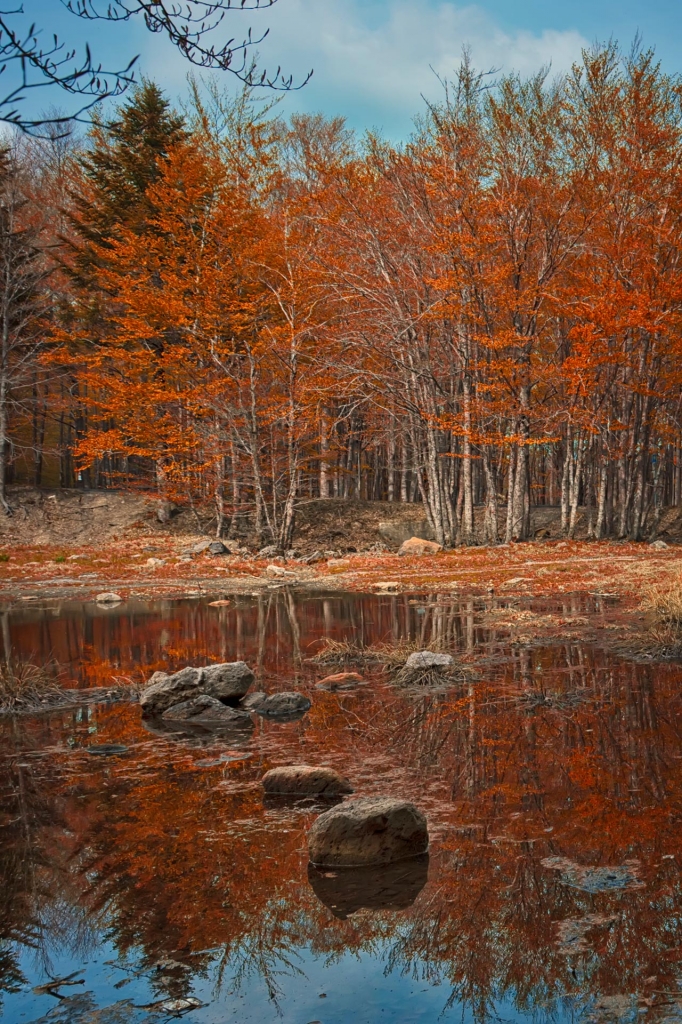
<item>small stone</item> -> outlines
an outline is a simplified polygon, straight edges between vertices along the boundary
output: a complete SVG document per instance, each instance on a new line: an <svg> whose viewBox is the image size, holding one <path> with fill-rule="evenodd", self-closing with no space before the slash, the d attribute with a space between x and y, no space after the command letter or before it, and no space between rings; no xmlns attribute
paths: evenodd
<svg viewBox="0 0 682 1024"><path fill-rule="evenodd" d="M402 543L398 551L399 556L413 555L419 556L436 554L442 550L442 546L435 542L416 537L412 537Z"/></svg>
<svg viewBox="0 0 682 1024"><path fill-rule="evenodd" d="M113 592L104 592L97 595L95 599L98 604L114 604L121 603L123 599L121 596Z"/></svg>
<svg viewBox="0 0 682 1024"><path fill-rule="evenodd" d="M651 547L657 550L664 550L668 549L669 545L665 541L658 539L651 544Z"/></svg>
<svg viewBox="0 0 682 1024"><path fill-rule="evenodd" d="M326 867L356 867L373 864L385 864L421 855L427 851L429 842L426 818L412 803L388 798L362 798L342 804L323 813L314 823L309 833L308 842L310 859L313 864Z"/></svg>
<svg viewBox="0 0 682 1024"><path fill-rule="evenodd" d="M152 567L159 567L165 565L165 560L154 557L149 557L146 561L147 566Z"/></svg>
<svg viewBox="0 0 682 1024"><path fill-rule="evenodd" d="M399 589L400 584L395 581L381 581L373 584L374 588L380 591L393 591Z"/></svg>
<svg viewBox="0 0 682 1024"><path fill-rule="evenodd" d="M265 571L268 576L279 578L293 577L295 574L291 571L277 565L271 564L267 566Z"/></svg>
<svg viewBox="0 0 682 1024"><path fill-rule="evenodd" d="M300 795L333 798L352 793L353 789L348 780L329 767L316 767L305 765L294 765L275 768L267 772L262 779L263 789L267 795Z"/></svg>

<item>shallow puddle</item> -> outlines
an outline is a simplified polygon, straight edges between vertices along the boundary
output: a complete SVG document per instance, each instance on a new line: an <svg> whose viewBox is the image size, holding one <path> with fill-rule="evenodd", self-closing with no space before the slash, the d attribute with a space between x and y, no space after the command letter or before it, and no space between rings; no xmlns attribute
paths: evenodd
<svg viewBox="0 0 682 1024"><path fill-rule="evenodd" d="M301 689L314 701L309 713L293 723L259 719L254 732L241 737L162 732L142 721L136 704L90 706L0 722L0 978L5 1021L71 1024L154 1024L161 1021L349 1024L451 1020L671 1021L682 1016L682 884L682 669L676 665L632 665L583 642L509 648L494 622L505 610L433 595L298 597L282 591L217 607L197 600L106 609L75 604L26 608L4 615L4 639L16 658L55 662L70 685L109 685L112 675L140 680L155 669L244 657L267 689ZM406 796L425 810L432 840L429 857L375 871L331 872L309 868L305 835L320 809L308 803L265 802L259 782L265 770L284 763L330 764L349 777L357 793ZM359 667L366 683L342 692L315 688L331 668L309 662L324 636L371 645L396 639L449 640L477 673L441 693L400 689L379 663ZM531 610L535 615L599 619L601 598L575 596Z"/></svg>

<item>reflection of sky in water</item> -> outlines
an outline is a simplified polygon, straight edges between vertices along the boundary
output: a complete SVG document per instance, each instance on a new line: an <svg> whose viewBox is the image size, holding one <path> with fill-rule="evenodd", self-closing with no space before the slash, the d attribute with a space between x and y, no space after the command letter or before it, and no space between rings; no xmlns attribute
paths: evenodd
<svg viewBox="0 0 682 1024"><path fill-rule="evenodd" d="M291 949L288 963L281 961L272 964L279 992L273 1001L261 977L248 977L238 990L231 989L228 969L220 994L216 997L216 965L205 978L195 976L191 993L208 1005L188 1012L181 1019L209 1024L225 1024L232 1019L242 1024L306 1024L317 1020L322 1024L377 1024L386 1020L396 1024L426 1024L439 1020L473 1022L473 1012L456 999L449 1003L451 991L438 980L407 976L386 967L390 949L379 947L374 954L342 954L333 960L313 954L309 949ZM6 997L3 1021L32 1024L52 1011L63 1024L131 1024L172 1019L167 1012L132 1008L159 1000L146 978L136 978L118 990L115 985L135 973L135 962L129 959L130 974L104 962L116 959L116 949L109 943L100 944L81 974L87 984L67 991L91 993L97 1007L111 1007L109 1015L90 1016L86 1010L81 1017L77 1014L78 1001L60 1010L54 997L24 993ZM493 1019L508 1021L537 1019L515 1009L508 1000L501 1000L490 1008ZM65 976L82 965L74 959L52 955L54 975ZM23 954L22 965L27 974L33 974L30 953ZM554 1022L572 1019L569 1011L553 1015Z"/></svg>
<svg viewBox="0 0 682 1024"><path fill-rule="evenodd" d="M101 682L122 666L153 665L166 647L177 664L245 653L269 688L300 688L313 698L312 711L295 723L257 722L253 733L237 739L158 734L146 728L135 705L96 707L0 723L0 938L12 940L27 983L3 997L3 1023L90 1024L152 1024L174 1018L150 1005L166 998L197 997L207 1004L182 1018L200 1024L277 1024L450 1021L587 1021L600 1024L677 1019L678 950L682 949L682 672L679 666L632 665L576 643L532 649L504 649L481 624L472 601L359 597L293 599L281 594L265 601L243 599L222 613L190 602L124 610L101 619L69 607L62 647L72 668L89 658L84 676ZM330 764L347 774L360 794L400 795L415 801L428 815L432 844L429 873L381 874L383 902L373 893L339 891L335 880L309 880L305 835L317 811L305 806L264 807L259 779L267 768L286 763ZM463 680L447 692L405 693L377 665L362 668L367 685L339 694L314 688L325 673L300 657L321 634L380 642L392 636L446 637L460 654L486 653L475 682ZM10 622L20 651L51 651L59 632L37 609ZM61 988L65 1001L31 991L48 979L81 976L87 984ZM88 746L110 743L128 748L120 757L90 757Z"/></svg>

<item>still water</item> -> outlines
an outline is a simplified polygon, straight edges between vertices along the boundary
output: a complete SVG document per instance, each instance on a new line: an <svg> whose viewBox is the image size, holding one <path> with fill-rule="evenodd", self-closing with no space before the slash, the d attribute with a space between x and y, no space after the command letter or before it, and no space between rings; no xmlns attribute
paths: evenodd
<svg viewBox="0 0 682 1024"><path fill-rule="evenodd" d="M198 601L127 604L108 612L89 605L26 607L4 615L3 638L14 657L52 664L71 685L108 685L113 677L139 681L155 669L244 657L267 690L300 688L314 700L310 713L296 722L261 721L245 738L158 733L142 722L136 704L94 706L0 723L0 1012L4 1023L155 1024L159 1021L350 1024L464 1020L624 1022L682 1019L682 669L677 665L633 665L585 644L508 648L484 623L476 602L436 596L300 596L282 591L216 608ZM431 856L376 872L317 872L307 864L306 834L319 809L309 803L265 805L259 783L264 770L286 763L328 764L348 775L358 795L383 794L410 798L428 814ZM314 688L328 670L309 661L325 636L369 644L399 638L448 641L479 673L444 692L405 692L378 665L363 670L365 685L338 693ZM128 748L118 757L97 757L87 751L106 742ZM577 595L556 612L600 611Z"/></svg>

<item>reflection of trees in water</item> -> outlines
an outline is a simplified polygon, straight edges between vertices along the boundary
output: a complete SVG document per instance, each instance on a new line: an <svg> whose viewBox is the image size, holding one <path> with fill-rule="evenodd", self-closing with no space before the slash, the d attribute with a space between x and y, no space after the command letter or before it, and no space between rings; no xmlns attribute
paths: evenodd
<svg viewBox="0 0 682 1024"><path fill-rule="evenodd" d="M682 896L678 865L682 852L682 779L679 668L623 665L593 651L568 647L513 651L506 665L492 665L490 678L462 684L446 694L406 695L377 674L363 690L345 694L319 693L307 720L284 727L264 724L253 741L251 761L198 768L193 748L148 738L133 707L97 711L97 719L72 732L76 746L95 725L112 741L130 745L130 757L103 762L78 752L31 759L31 770L6 762L2 784L12 841L2 849L2 935L27 945L56 940L74 947L105 927L122 955L146 972L158 994L185 995L199 974L231 988L261 976L274 1000L281 989L281 971L300 971L296 951L307 947L330 962L354 951L385 957L386 968L449 985L451 1003L463 1000L479 1021L491 1014L494 1002L507 998L523 1013L558 1013L564 1003L589 1013L590 999L612 999L633 992L650 1001L649 1017L668 1017L677 987ZM322 903L308 881L304 836L313 813L304 809L264 811L257 781L274 758L279 764L295 758L337 764L368 791L387 785L426 806L435 836L429 881L406 910L360 909L343 916L364 897L318 887ZM588 892L571 886L569 876L542 864L550 856L588 865L616 865L637 857L643 888ZM47 727L25 720L16 742L48 745L56 738ZM299 609L300 645L305 652L306 623ZM292 610L281 603L282 622Z"/></svg>

